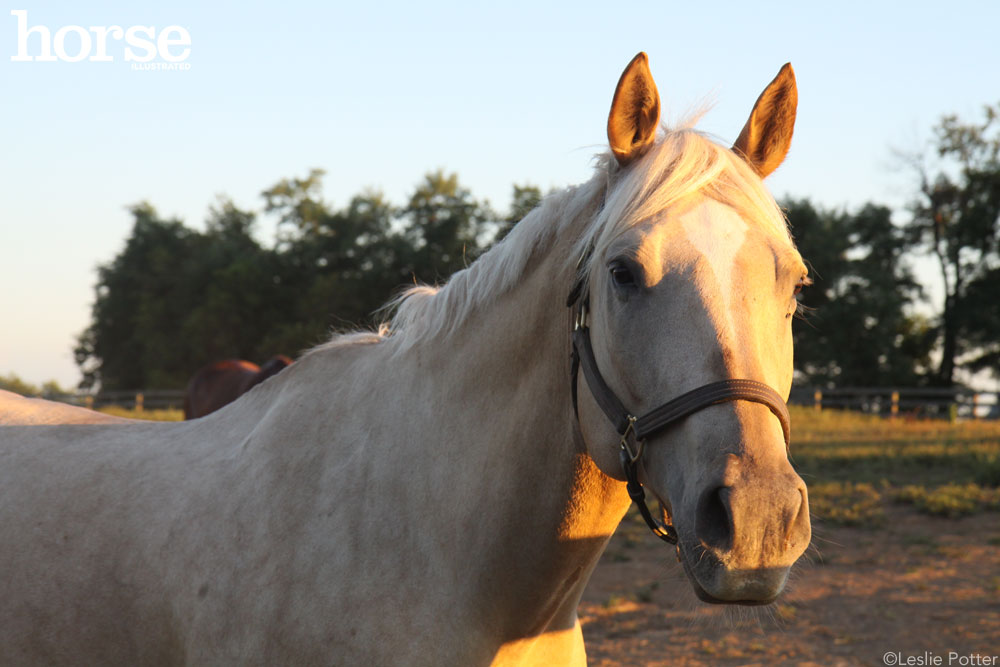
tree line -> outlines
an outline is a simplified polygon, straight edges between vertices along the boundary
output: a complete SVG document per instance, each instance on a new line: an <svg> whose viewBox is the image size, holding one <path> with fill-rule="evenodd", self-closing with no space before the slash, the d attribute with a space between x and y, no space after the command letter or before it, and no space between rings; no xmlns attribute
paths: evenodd
<svg viewBox="0 0 1000 667"><path fill-rule="evenodd" d="M262 192L262 214L276 222L273 244L259 241L260 215L221 197L209 210L203 231L162 216L146 201L129 207L135 223L122 251L99 268L90 326L79 336L74 355L83 376L82 389L181 388L200 365L223 358L265 359L277 353L294 353L327 339L330 331L376 324L376 310L402 286L416 282L441 282L498 240L542 199L538 186L515 185L505 214L476 198L454 175L440 170L426 174L401 206L388 201L377 189L364 190L339 208L322 199L322 170L314 169L302 178L284 179ZM970 123L948 115L935 128L933 151L906 158L917 178L912 204L899 223L889 208L871 202L854 211L825 209L804 198L781 201L800 251L810 264L814 285L803 294L804 315L794 326L797 376L801 382L826 386L952 386L958 369L1000 371L1000 314L995 295L1000 272L1000 105L987 108L983 121ZM922 254L934 258L944 286L944 303L929 304L927 288L914 273L913 258Z"/></svg>

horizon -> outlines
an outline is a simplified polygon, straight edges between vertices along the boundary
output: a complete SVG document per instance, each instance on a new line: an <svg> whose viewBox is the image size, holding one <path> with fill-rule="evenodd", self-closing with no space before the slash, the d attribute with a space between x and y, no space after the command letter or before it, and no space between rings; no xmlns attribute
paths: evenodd
<svg viewBox="0 0 1000 667"><path fill-rule="evenodd" d="M132 227L126 206L146 200L162 214L199 229L216 194L224 193L241 208L261 211L260 192L283 178L302 177L313 167L326 169L323 198L337 208L365 187L375 187L398 204L426 172L442 168L496 209L506 209L513 184L533 184L546 191L588 180L594 154L606 150L605 123L618 75L636 52L646 50L669 120L714 99L698 128L732 144L758 95L786 61L795 67L799 88L798 119L790 156L767 184L776 198L807 198L820 207L855 210L867 202L885 205L901 216L916 187L892 152L924 149L932 128L944 113L975 120L985 105L1000 101L1000 91L981 80L1000 60L1000 46L991 34L1000 17L1000 6L958 1L944 15L936 3L842 4L836 13L782 2L765 9L741 6L725 10L640 2L609 15L606 6L589 3L562 10L519 3L482 8L460 5L369 7L301 4L282 8L256 3L203 6L189 1L148 8L114 1L91 4L18 2L0 10L0 79L8 93L0 103L1 176L0 274L6 287L0 300L7 324L0 328L0 375L15 374L33 385L52 380L74 387L80 377L72 358L73 339L89 324L97 266L112 260ZM121 28L123 38L104 41L110 61L19 61L19 20L55 35L66 26ZM182 28L168 35L165 64L188 48L187 69L133 69L125 58L128 27ZM68 29L61 53L71 56L85 51L80 32ZM28 53L40 54L41 35L28 37ZM272 222L259 215L258 235ZM924 266L920 279L933 283Z"/></svg>

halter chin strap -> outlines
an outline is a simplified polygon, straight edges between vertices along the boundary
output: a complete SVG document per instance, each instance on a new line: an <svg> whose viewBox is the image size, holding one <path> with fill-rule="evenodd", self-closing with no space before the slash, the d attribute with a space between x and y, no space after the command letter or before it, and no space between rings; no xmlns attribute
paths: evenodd
<svg viewBox="0 0 1000 667"><path fill-rule="evenodd" d="M673 526L662 524L654 519L645 502L645 493L638 479L637 464L641 457L646 439L687 416L709 406L731 401L744 400L759 403L768 407L781 423L786 448L790 441L790 419L786 403L782 397L768 385L754 380L729 379L707 384L679 396L640 416L635 416L626 408L604 380L598 368L591 343L587 318L589 298L580 279L574 286L567 301L567 307L577 308L574 329L572 333L572 395L574 411L578 417L577 395L578 373L581 368L589 390L620 436L620 460L626 480L627 492L652 532L668 543L677 544L677 534ZM581 265L590 254L589 249L581 260Z"/></svg>

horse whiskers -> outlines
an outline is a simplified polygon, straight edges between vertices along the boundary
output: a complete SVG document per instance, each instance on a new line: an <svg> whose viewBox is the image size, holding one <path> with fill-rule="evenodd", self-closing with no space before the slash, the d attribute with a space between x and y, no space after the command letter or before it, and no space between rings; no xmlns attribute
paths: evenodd
<svg viewBox="0 0 1000 667"><path fill-rule="evenodd" d="M842 544L830 539L814 533L812 537L812 543L815 543L817 541L821 541L834 546L843 548L845 545Z"/></svg>

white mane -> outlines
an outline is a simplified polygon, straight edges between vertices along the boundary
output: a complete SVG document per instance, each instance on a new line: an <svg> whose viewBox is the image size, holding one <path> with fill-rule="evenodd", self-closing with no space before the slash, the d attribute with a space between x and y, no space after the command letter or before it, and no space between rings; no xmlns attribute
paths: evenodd
<svg viewBox="0 0 1000 667"><path fill-rule="evenodd" d="M626 170L621 170L609 152L599 157L594 177L586 183L553 193L514 227L510 234L466 269L456 272L444 286L417 285L404 291L384 307L396 314L376 332L337 335L313 351L357 343L376 343L390 336L402 351L420 341L455 330L475 310L515 286L532 258L551 243L552 238L568 224L579 219L586 224L567 263L574 262L592 245L594 261L615 238L637 224L693 194L703 194L735 208L742 216L792 243L783 214L754 171L735 153L688 126L672 130L667 127L650 151ZM588 275L591 266L581 268Z"/></svg>

